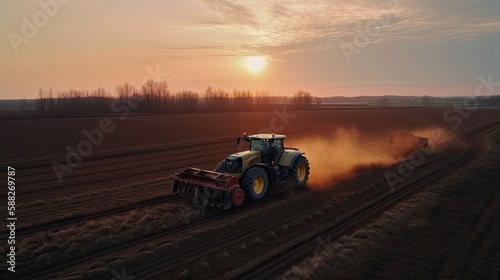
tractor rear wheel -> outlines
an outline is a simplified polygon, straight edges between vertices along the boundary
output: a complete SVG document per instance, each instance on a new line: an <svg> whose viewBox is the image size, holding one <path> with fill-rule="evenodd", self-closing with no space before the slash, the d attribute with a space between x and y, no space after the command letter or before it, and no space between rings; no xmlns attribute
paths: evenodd
<svg viewBox="0 0 500 280"><path fill-rule="evenodd" d="M308 179L309 173L309 164L307 159L303 156L299 156L295 161L291 170L290 171L290 175L297 188L299 189L304 187Z"/></svg>
<svg viewBox="0 0 500 280"><path fill-rule="evenodd" d="M254 166L247 170L243 178L242 183L242 188L245 190L246 196L252 200L259 200L263 198L267 192L269 184L268 176L265 170L260 167Z"/></svg>

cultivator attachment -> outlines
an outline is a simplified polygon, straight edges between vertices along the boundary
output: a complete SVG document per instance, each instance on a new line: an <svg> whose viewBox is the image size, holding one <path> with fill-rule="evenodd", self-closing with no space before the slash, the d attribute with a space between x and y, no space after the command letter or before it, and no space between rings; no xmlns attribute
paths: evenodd
<svg viewBox="0 0 500 280"><path fill-rule="evenodd" d="M172 193L192 198L194 204L208 205L226 209L230 208L232 205L239 206L244 202L244 192L239 186L238 179L234 176L222 173L221 173L189 167L183 171L173 173L177 176L174 182Z"/></svg>

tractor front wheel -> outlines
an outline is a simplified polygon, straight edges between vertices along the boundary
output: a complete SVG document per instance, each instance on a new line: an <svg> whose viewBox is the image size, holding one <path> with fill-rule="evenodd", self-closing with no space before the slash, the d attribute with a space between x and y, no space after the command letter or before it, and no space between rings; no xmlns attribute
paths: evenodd
<svg viewBox="0 0 500 280"><path fill-rule="evenodd" d="M243 178L242 183L242 188L245 190L246 196L252 200L259 200L263 198L267 192L269 183L268 176L265 170L260 167L255 166L249 169L248 169Z"/></svg>
<svg viewBox="0 0 500 280"><path fill-rule="evenodd" d="M298 189L303 188L305 185L308 179L309 173L309 164L307 159L303 156L299 156L295 161L291 170L290 169L290 174L293 181Z"/></svg>

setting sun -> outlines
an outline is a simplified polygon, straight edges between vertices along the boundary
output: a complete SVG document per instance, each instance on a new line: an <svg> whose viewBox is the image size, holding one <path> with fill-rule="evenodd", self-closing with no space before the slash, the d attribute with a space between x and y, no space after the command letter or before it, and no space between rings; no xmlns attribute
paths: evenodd
<svg viewBox="0 0 500 280"><path fill-rule="evenodd" d="M266 64L266 60L264 57L260 56L250 56L245 59L245 65L249 71L256 73L259 73L265 68Z"/></svg>

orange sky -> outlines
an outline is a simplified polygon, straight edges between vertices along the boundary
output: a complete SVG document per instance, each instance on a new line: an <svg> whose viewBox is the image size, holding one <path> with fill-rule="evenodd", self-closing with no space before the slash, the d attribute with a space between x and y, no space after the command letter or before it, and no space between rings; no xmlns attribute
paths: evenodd
<svg viewBox="0 0 500 280"><path fill-rule="evenodd" d="M310 91L314 95L380 95L384 94L419 95L473 95L479 77L493 74L494 80L500 80L500 1L488 0L469 1L461 0L430 1L374 0L347 1L335 0L300 1L296 0L282 1L177 0L109 1L51 0L27 1L3 0L0 4L0 27L3 38L0 42L0 98L36 97L38 88L61 90L72 88L93 90L100 85L113 92L116 84L127 82L138 85L158 69L161 75L156 75L167 82L171 90L189 89L202 91L209 85L228 89L268 89L278 95L292 94L299 88ZM251 55L261 56L267 59L266 68L256 74L245 67L244 58Z"/></svg>

